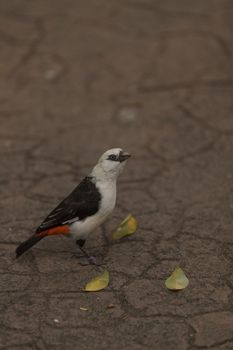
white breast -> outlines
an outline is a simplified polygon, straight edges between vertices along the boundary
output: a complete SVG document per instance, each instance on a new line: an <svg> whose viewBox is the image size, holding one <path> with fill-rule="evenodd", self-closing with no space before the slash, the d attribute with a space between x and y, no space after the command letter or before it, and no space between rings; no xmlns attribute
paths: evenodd
<svg viewBox="0 0 233 350"><path fill-rule="evenodd" d="M98 183L97 186L99 190L102 195L100 208L99 215L104 216L108 215L112 212L115 207L116 199L116 182L110 181L108 182Z"/></svg>
<svg viewBox="0 0 233 350"><path fill-rule="evenodd" d="M111 182L106 182L100 183L99 181L96 185L102 195L99 209L97 213L89 217L84 220L75 222L70 226L71 232L71 236L75 239L86 239L89 233L93 231L99 227L105 221L115 208L116 198L116 182L109 181Z"/></svg>

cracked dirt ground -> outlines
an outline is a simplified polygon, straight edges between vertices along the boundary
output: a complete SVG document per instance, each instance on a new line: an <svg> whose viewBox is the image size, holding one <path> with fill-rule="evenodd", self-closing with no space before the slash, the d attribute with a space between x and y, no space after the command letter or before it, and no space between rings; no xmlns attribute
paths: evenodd
<svg viewBox="0 0 233 350"><path fill-rule="evenodd" d="M0 174L0 348L12 350L124 349L129 350L155 349L162 350L203 349L222 350L233 349L233 241L232 224L233 202L233 115L232 93L233 73L232 67L233 45L232 40L233 0L97 0L63 0L45 1L12 0L0 2L0 157L1 161ZM29 236L44 217L79 181L89 170L103 151L114 146L121 146L134 155L119 182L118 204L112 219L87 242L91 252L104 256L111 280L109 288L103 292L86 294L82 292L83 285L98 272L93 266L83 267L70 255L77 249L72 242L64 238L46 239L16 262L13 254L17 244ZM110 237L113 229L131 211L139 221L139 229L135 235L118 243L112 243ZM167 292L163 282L178 263L183 268L190 280L189 288L179 293ZM109 303L116 305L114 309L106 309ZM89 308L85 312L80 307Z"/></svg>

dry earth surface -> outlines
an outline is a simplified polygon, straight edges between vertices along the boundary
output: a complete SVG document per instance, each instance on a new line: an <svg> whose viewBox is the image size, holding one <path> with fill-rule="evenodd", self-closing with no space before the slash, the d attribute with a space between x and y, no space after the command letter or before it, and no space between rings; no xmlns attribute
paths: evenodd
<svg viewBox="0 0 233 350"><path fill-rule="evenodd" d="M233 350L233 235L232 231L233 197L233 41L233 0L75 0L12 0L0 2L0 214L0 294L0 348L6 350L66 350L109 349L140 350L145 349L168 350L198 349ZM86 282L96 275L99 269L92 266L82 267L79 260L70 256L77 250L73 242L62 237L50 237L16 261L14 254L16 246L31 234L45 216L89 171L101 153L110 147L121 147L134 154L119 182L118 204L112 219L87 242L88 250L104 258L111 277L109 288L102 292L85 294L82 290ZM138 220L139 228L134 236L116 243L111 241L111 232L130 211ZM181 265L190 280L189 288L179 293L168 292L163 282L176 265ZM116 308L106 309L111 302ZM80 307L89 308L85 312Z"/></svg>

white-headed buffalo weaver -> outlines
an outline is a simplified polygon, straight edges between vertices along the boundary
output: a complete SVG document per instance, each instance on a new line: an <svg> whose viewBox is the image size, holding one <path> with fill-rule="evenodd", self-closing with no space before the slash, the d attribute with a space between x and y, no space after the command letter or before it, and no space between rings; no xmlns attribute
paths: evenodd
<svg viewBox="0 0 233 350"><path fill-rule="evenodd" d="M93 169L89 176L85 177L79 184L45 219L40 225L32 236L17 247L16 252L16 256L18 257L42 239L47 236L62 234L70 237L74 239L83 253L89 258L90 262L95 261L85 251L83 247L88 236L92 232L105 222L105 221L115 208L116 198L116 181L130 155L119 148L115 148L107 151L101 156L98 162Z"/></svg>

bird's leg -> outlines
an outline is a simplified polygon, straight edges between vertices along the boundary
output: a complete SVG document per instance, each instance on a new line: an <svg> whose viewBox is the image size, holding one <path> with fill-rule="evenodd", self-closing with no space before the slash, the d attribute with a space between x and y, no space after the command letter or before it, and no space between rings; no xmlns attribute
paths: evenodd
<svg viewBox="0 0 233 350"><path fill-rule="evenodd" d="M103 264L98 264L96 260L95 256L90 255L85 251L83 247L85 243L85 240L77 240L76 242L79 247L81 251L86 257L89 262L89 264L96 265L101 265Z"/></svg>
<svg viewBox="0 0 233 350"><path fill-rule="evenodd" d="M93 265L97 265L97 262L95 256L89 255L80 245L79 247L82 253L86 256L88 261L89 261L89 263Z"/></svg>

